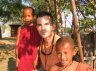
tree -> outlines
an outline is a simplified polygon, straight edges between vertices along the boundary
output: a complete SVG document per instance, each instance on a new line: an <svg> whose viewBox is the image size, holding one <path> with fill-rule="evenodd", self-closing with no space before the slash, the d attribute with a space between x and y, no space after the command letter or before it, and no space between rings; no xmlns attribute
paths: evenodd
<svg viewBox="0 0 96 71"><path fill-rule="evenodd" d="M61 14L60 1L58 0L54 0L55 12L55 16L57 21L56 24L57 31L58 35L61 35L61 24L62 26L61 21Z"/></svg>
<svg viewBox="0 0 96 71"><path fill-rule="evenodd" d="M20 13L23 6L22 4L22 0L0 0L0 20L4 22L10 21L14 22L20 20L21 13Z"/></svg>
<svg viewBox="0 0 96 71"><path fill-rule="evenodd" d="M0 21L4 23L2 24L4 24L9 21L9 22L13 22L11 23L13 24L18 21L21 21L21 10L24 5L22 5L22 0L0 0ZM0 28L1 29L1 26ZM0 31L1 33L1 30ZM1 37L1 34L0 35Z"/></svg>
<svg viewBox="0 0 96 71"><path fill-rule="evenodd" d="M58 34L61 34L61 26L62 22L61 19L62 5L64 1L62 0L61 1L57 0L32 0L31 4L32 2L31 6L32 4L33 8L34 6L37 12L40 11L44 10L44 11L48 10L47 11L51 12L54 17L54 23L56 23L56 27L58 28L57 31ZM29 0L29 1L30 1L31 0Z"/></svg>
<svg viewBox="0 0 96 71"><path fill-rule="evenodd" d="M96 4L95 0L87 0L84 2L83 0L81 1L77 2L79 1L76 2L77 9L80 13L81 11L81 15L82 14L84 19L81 19L80 22L80 26L82 27L84 28L82 28L85 33L84 29L85 31L85 28L89 28L93 30L94 32L93 28L96 22L96 16L95 18L96 10Z"/></svg>
<svg viewBox="0 0 96 71"><path fill-rule="evenodd" d="M77 15L75 2L74 0L71 0L72 8L73 15L74 21L74 31L77 39L77 43L79 48L80 53L81 61L84 62L83 57L82 46L80 36L79 28L78 24L79 24L78 20L78 16Z"/></svg>

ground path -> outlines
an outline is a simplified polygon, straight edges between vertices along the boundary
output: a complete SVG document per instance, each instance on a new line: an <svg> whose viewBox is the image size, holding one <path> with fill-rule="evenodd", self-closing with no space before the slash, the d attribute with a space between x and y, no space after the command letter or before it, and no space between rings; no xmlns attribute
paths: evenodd
<svg viewBox="0 0 96 71"><path fill-rule="evenodd" d="M2 38L4 39L0 39L0 71L16 71L16 61L15 58L16 60L15 56L16 58L15 54L16 42L16 38Z"/></svg>

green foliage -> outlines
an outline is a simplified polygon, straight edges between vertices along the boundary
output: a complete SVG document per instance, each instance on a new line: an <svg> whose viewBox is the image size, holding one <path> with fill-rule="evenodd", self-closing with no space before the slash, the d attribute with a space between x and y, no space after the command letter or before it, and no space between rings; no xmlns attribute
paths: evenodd
<svg viewBox="0 0 96 71"><path fill-rule="evenodd" d="M67 30L67 32L71 34L72 33L72 29L68 27L66 28Z"/></svg>
<svg viewBox="0 0 96 71"><path fill-rule="evenodd" d="M95 0L91 0L85 4L80 5L82 4L78 2L78 5L77 6L79 10L82 14L84 18L85 19L80 20L80 31L81 31L85 32L83 31L87 28L94 28L92 27L96 24L96 20L94 16L95 16L96 12L96 2L93 1ZM93 18L92 19L92 17L93 17Z"/></svg>
<svg viewBox="0 0 96 71"><path fill-rule="evenodd" d="M93 0L86 3L78 2L77 1L77 6L80 10L81 11L85 14L88 13L91 15L91 11L92 13L95 8L96 10L95 3Z"/></svg>
<svg viewBox="0 0 96 71"><path fill-rule="evenodd" d="M46 0L37 0L39 1L35 0L32 0L31 2L31 6L35 8L37 14L39 11L47 11L48 7L47 2ZM54 4L53 0L51 0L51 5L50 3L51 8L50 11L52 14L53 15L54 15L54 11L55 13L54 8Z"/></svg>
<svg viewBox="0 0 96 71"><path fill-rule="evenodd" d="M23 6L24 8L24 5L22 5L22 1L24 1L26 3L30 3L28 4L35 8L36 12L38 13L40 11L46 11L48 8L48 2L49 0L0 0L0 20L5 21L11 20L12 21L20 20L21 18L21 10ZM87 27L93 27L96 23L96 19L88 17L90 15L94 17L94 16L96 13L96 2L93 1L95 0L91 0L87 3L82 5L80 0L76 0L76 5L78 10L79 8L79 10L82 14L84 18L85 19L80 20L80 29L83 30ZM71 9L70 0L60 0L59 2L60 9L61 11L59 12L62 12L65 8L67 11L66 17L71 11ZM50 11L54 17L54 23L56 23L55 14L54 0L50 0L50 6L51 6Z"/></svg>
<svg viewBox="0 0 96 71"><path fill-rule="evenodd" d="M45 0L41 0L37 1L38 0L32 0L32 6L35 8L36 12L41 11L47 10L47 6Z"/></svg>
<svg viewBox="0 0 96 71"><path fill-rule="evenodd" d="M96 20L91 18L86 18L88 19L81 20L80 23L80 31L84 33L86 28L88 28L92 29L96 24Z"/></svg>
<svg viewBox="0 0 96 71"><path fill-rule="evenodd" d="M93 0L89 2L86 4L82 5L81 6L79 2L78 7L85 17L90 15L94 16L96 12L96 4Z"/></svg>
<svg viewBox="0 0 96 71"><path fill-rule="evenodd" d="M44 0L37 0L39 1L35 0L32 0L31 3L32 7L34 7L37 14L39 11L47 11L48 9L48 2ZM50 3L51 8L50 11L53 17L55 14L55 10L54 7L55 9L54 5L54 1L52 0L51 1L51 5ZM54 18L53 18L53 22L56 23L56 19Z"/></svg>
<svg viewBox="0 0 96 71"><path fill-rule="evenodd" d="M6 20L6 22L10 20L11 21L13 21L20 20L21 10L23 6L21 0L1 0L0 3L0 20L5 22Z"/></svg>

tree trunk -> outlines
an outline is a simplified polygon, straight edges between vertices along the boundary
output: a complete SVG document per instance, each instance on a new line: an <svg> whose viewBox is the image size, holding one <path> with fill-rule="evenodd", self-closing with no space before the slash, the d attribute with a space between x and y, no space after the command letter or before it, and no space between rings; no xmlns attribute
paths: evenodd
<svg viewBox="0 0 96 71"><path fill-rule="evenodd" d="M2 38L1 35L2 35L1 30L1 25L0 28L0 38Z"/></svg>
<svg viewBox="0 0 96 71"><path fill-rule="evenodd" d="M67 30L66 27L66 13L64 11L64 33L68 32L65 30Z"/></svg>
<svg viewBox="0 0 96 71"><path fill-rule="evenodd" d="M79 48L81 60L82 64L84 62L83 58L83 54L81 41L80 36L79 28L78 24L79 26L78 17L77 15L75 2L74 0L71 0L72 12L73 12L74 24L74 31L76 35L77 43L77 44Z"/></svg>
<svg viewBox="0 0 96 71"><path fill-rule="evenodd" d="M49 13L51 9L51 5L50 0L45 0L47 3L47 10Z"/></svg>
<svg viewBox="0 0 96 71"><path fill-rule="evenodd" d="M56 19L57 23L56 21L56 26L58 35L61 35L61 15L60 4L59 6L60 2L59 0L54 0L55 13Z"/></svg>

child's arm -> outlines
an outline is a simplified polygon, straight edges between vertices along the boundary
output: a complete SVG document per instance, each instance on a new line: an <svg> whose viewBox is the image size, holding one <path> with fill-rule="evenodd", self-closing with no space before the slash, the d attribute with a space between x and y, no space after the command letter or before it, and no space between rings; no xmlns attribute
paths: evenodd
<svg viewBox="0 0 96 71"><path fill-rule="evenodd" d="M35 59L33 63L34 68L36 69L36 68L38 64L38 52L37 50L37 54Z"/></svg>
<svg viewBox="0 0 96 71"><path fill-rule="evenodd" d="M21 27L18 28L17 36L16 47L16 67L18 68L19 61L18 54L18 46L20 33Z"/></svg>

